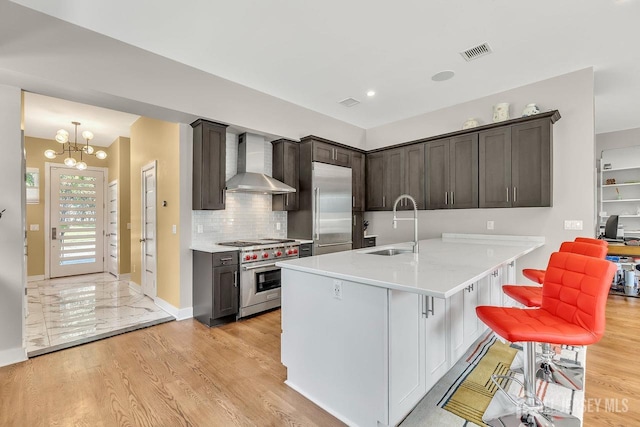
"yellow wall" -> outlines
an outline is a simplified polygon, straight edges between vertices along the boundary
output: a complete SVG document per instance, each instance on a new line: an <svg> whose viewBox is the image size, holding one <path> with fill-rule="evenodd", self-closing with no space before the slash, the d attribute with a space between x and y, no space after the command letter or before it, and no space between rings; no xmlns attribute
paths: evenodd
<svg viewBox="0 0 640 427"><path fill-rule="evenodd" d="M44 216L45 185L46 187L44 166L46 161L53 163L62 163L62 159L59 155L56 159L50 160L44 157L44 151L50 148L58 151L61 145L53 140L29 137L25 137L26 165L29 168L38 168L40 173L40 202L37 204L27 204L27 210L26 221L28 253L27 260L27 276L34 276L44 275L45 265ZM105 160L100 160L93 156L86 156L84 159L89 166L107 167ZM32 224L39 224L39 231L29 231Z"/></svg>
<svg viewBox="0 0 640 427"><path fill-rule="evenodd" d="M110 146L107 150L108 155L109 181L118 180L118 231L119 245L118 256L119 274L125 274L130 272L131 260L131 230L127 228L127 223L131 223L130 214L131 199L130 194L130 138L124 137L118 137Z"/></svg>
<svg viewBox="0 0 640 427"><path fill-rule="evenodd" d="M158 161L156 174L157 180L157 296L176 307L180 307L180 250L179 229L177 234L172 234L172 225L179 225L179 125L142 117L131 126L131 176L131 263L131 280L141 285L141 246L138 242L141 235L141 168L154 160ZM167 207L162 207L163 201L167 203Z"/></svg>

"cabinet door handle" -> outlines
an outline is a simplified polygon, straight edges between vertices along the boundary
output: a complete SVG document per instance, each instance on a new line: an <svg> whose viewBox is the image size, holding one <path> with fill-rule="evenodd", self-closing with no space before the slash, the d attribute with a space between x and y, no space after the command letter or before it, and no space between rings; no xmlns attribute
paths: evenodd
<svg viewBox="0 0 640 427"><path fill-rule="evenodd" d="M434 308L434 297L424 296L423 297L423 307L422 314L424 318L429 318L429 314L434 315L435 315Z"/></svg>
<svg viewBox="0 0 640 427"><path fill-rule="evenodd" d="M516 188L514 185L513 190L513 202L516 202L517 200L517 195Z"/></svg>
<svg viewBox="0 0 640 427"><path fill-rule="evenodd" d="M455 204L454 197L454 193L452 190L450 198L451 200L451 205L454 205Z"/></svg>
<svg viewBox="0 0 640 427"><path fill-rule="evenodd" d="M355 196L352 196L352 207L355 207Z"/></svg>
<svg viewBox="0 0 640 427"><path fill-rule="evenodd" d="M445 192L445 205L448 205L448 192Z"/></svg>
<svg viewBox="0 0 640 427"><path fill-rule="evenodd" d="M231 261L234 259L231 257L227 257L225 258L220 258L221 263L222 262Z"/></svg>
<svg viewBox="0 0 640 427"><path fill-rule="evenodd" d="M506 187L506 201L509 202L509 189L510 188Z"/></svg>
<svg viewBox="0 0 640 427"><path fill-rule="evenodd" d="M356 224L356 215L353 215L353 225L355 228Z"/></svg>
<svg viewBox="0 0 640 427"><path fill-rule="evenodd" d="M285 194L285 206L288 206L289 202L288 204L288 198L289 194L287 194L289 193Z"/></svg>
<svg viewBox="0 0 640 427"><path fill-rule="evenodd" d="M386 200L385 196L383 196L382 201L382 206L385 207L386 207Z"/></svg>
<svg viewBox="0 0 640 427"><path fill-rule="evenodd" d="M237 287L237 282L238 272L237 269L234 273L234 287L238 288Z"/></svg>

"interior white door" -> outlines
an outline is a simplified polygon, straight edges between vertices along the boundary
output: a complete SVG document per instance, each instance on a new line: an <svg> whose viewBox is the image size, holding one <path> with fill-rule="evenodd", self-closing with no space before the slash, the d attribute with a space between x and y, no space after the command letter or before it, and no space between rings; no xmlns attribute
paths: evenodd
<svg viewBox="0 0 640 427"><path fill-rule="evenodd" d="M142 265L141 284L143 293L153 298L156 296L156 268L157 264L156 215L156 163L152 162L142 168L142 218L141 237L140 241L142 246Z"/></svg>
<svg viewBox="0 0 640 427"><path fill-rule="evenodd" d="M116 179L109 184L108 191L108 228L107 232L108 246L108 272L118 278L118 252L119 248L118 225L118 183Z"/></svg>
<svg viewBox="0 0 640 427"><path fill-rule="evenodd" d="M100 272L104 271L104 171L88 170L80 171L76 169L60 167L51 167L50 172L50 207L49 211L51 232L49 240L50 246L49 272L51 278Z"/></svg>

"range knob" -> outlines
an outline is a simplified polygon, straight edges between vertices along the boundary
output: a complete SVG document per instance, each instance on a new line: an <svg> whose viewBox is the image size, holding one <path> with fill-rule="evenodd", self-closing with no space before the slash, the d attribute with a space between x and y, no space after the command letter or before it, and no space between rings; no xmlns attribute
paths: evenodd
<svg viewBox="0 0 640 427"><path fill-rule="evenodd" d="M262 255L262 257L266 259L267 258L269 258L269 254L266 252L265 251Z"/></svg>
<svg viewBox="0 0 640 427"><path fill-rule="evenodd" d="M281 251L277 251L275 254L276 257L278 257L282 255L282 252Z"/></svg>
<svg viewBox="0 0 640 427"><path fill-rule="evenodd" d="M245 260L248 261L252 259L252 256L249 254L248 254L245 256Z"/></svg>
<svg viewBox="0 0 640 427"><path fill-rule="evenodd" d="M293 250L292 249L288 249L290 250L287 250L287 255L291 255L293 254Z"/></svg>
<svg viewBox="0 0 640 427"><path fill-rule="evenodd" d="M257 254L253 254L252 257L253 260L256 260L258 258Z"/></svg>
<svg viewBox="0 0 640 427"><path fill-rule="evenodd" d="M293 251L294 254L297 254L298 253L298 249L296 248L294 248Z"/></svg>

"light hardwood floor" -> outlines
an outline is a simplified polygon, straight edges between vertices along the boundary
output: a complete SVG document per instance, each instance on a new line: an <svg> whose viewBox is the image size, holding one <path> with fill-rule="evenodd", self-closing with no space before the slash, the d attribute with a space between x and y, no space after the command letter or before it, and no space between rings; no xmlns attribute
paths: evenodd
<svg viewBox="0 0 640 427"><path fill-rule="evenodd" d="M0 369L0 426L226 426L235 425L282 426L333 426L341 423L283 383L287 372L280 362L280 311L274 311L258 317L210 330L194 320L169 323L46 355ZM640 425L640 387L636 363L640 350L637 337L640 333L640 299L610 297L607 310L607 331L603 340L588 350L584 426L623 426Z"/></svg>

